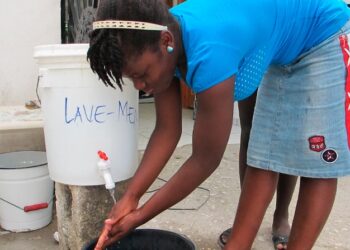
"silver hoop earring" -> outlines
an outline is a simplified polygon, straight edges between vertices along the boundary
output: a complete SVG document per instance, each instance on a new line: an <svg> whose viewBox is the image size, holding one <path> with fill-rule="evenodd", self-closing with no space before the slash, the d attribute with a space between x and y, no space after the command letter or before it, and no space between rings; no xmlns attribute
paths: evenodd
<svg viewBox="0 0 350 250"><path fill-rule="evenodd" d="M167 51L169 54L173 53L174 49L172 46L167 46Z"/></svg>

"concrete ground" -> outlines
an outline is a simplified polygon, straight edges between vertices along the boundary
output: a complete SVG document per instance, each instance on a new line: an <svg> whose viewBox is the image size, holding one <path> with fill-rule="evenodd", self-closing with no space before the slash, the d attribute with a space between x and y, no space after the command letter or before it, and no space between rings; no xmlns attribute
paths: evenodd
<svg viewBox="0 0 350 250"><path fill-rule="evenodd" d="M144 228L159 228L176 232L188 236L196 245L199 250L219 249L216 242L219 235L223 230L231 226L236 209L240 192L238 172L238 152L239 148L238 141L239 130L235 127L231 136L230 141L220 166L204 183L182 202L174 206L175 210L167 210L141 227ZM341 250L350 249L350 218L349 214L350 200L348 193L350 189L350 177L340 178L337 198L332 213L314 248L316 250L337 249ZM55 218L48 226L39 230L25 233L12 233L0 230L0 250L55 250L60 248L53 238L53 234L57 229ZM166 181L189 156L191 151L190 139L191 115L190 111L184 111L188 122L184 126L184 133L188 138L183 139L165 168L159 176ZM269 207L254 243L253 249L260 250L274 249L271 242L271 226L274 204L274 199ZM146 142L148 134L146 127L151 127L153 118L149 116L153 109L146 105L141 110L140 115L141 131ZM142 201L152 195L152 191L161 186L165 181L158 179L152 186ZM297 186L290 208L290 219L293 216L296 202L298 188ZM140 148L141 154L145 144L144 140Z"/></svg>
<svg viewBox="0 0 350 250"><path fill-rule="evenodd" d="M215 173L203 183L200 189L196 189L192 194L183 201L174 207L178 210L167 210L146 224L141 227L146 228L160 228L184 234L194 241L198 249L209 250L219 249L216 243L217 238L221 231L230 226L233 220L240 191L238 177L238 153L239 145L229 145L227 149L221 164ZM350 218L349 214L350 200L348 193L350 189L350 177L340 179L337 197L333 211L327 223L314 248L316 250L337 249L341 250L350 249ZM0 234L0 250L20 250L24 249L29 250L45 249L52 250L59 249L58 245L53 238L53 234L56 230L56 221L54 220L51 224L44 228L36 231L25 233L9 233L2 231ZM259 250L272 249L270 228L274 205L274 200L268 209L266 215L254 244L253 249ZM187 145L176 149L175 153L161 174L160 177L166 180L171 176L191 152L191 146ZM290 209L292 218L295 205L298 187L296 189ZM164 182L158 179L150 189L151 191L161 186ZM152 194L151 193L145 194L145 199Z"/></svg>

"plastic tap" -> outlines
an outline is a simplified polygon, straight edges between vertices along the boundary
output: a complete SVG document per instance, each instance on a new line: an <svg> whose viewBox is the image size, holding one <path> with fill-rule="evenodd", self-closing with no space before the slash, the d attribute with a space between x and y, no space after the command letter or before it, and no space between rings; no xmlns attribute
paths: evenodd
<svg viewBox="0 0 350 250"><path fill-rule="evenodd" d="M100 171L105 181L105 185L106 189L110 190L114 190L115 186L115 184L112 178L112 176L110 170L110 162L106 153L102 151L98 151L99 160L97 164L98 168Z"/></svg>

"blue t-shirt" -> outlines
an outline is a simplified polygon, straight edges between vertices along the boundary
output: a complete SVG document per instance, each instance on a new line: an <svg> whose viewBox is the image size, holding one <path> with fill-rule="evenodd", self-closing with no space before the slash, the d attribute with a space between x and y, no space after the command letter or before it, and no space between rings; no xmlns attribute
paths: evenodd
<svg viewBox="0 0 350 250"><path fill-rule="evenodd" d="M235 100L241 100L251 95L257 88L270 64L288 64L297 58L300 54L317 45L336 32L346 23L350 16L350 11L342 0L216 0L212 1L206 0L188 0L183 3L174 7L170 10L181 26L182 36L187 62L186 84L196 93L203 91L234 75L236 76L235 89Z"/></svg>

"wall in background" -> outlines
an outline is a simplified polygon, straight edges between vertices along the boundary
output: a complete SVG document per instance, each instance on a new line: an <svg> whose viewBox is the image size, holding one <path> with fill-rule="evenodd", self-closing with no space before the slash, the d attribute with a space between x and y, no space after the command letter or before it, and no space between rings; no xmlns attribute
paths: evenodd
<svg viewBox="0 0 350 250"><path fill-rule="evenodd" d="M23 105L28 100L36 99L36 91L35 93L38 69L36 62L33 58L33 48L38 45L45 44L53 44L61 42L61 33L60 0L33 0L29 1L17 0L11 0L2 5L0 9L0 99L0 105Z"/></svg>

